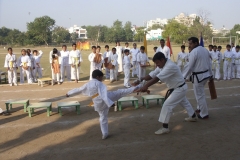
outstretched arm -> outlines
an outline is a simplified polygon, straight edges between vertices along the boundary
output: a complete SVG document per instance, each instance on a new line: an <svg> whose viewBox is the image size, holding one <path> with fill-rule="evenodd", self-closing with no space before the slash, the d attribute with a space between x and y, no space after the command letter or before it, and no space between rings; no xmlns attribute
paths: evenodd
<svg viewBox="0 0 240 160"><path fill-rule="evenodd" d="M67 92L66 97L68 97L74 94L80 93L79 94L83 92L83 91L87 89L87 84L85 84L79 88L76 88L71 90Z"/></svg>

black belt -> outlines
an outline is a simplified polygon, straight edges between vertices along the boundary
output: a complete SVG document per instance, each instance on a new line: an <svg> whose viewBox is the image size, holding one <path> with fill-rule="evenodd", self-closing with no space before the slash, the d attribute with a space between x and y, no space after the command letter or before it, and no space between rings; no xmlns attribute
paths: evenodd
<svg viewBox="0 0 240 160"><path fill-rule="evenodd" d="M205 73L209 71L208 70L204 70L206 71L194 72L191 74L194 75Z"/></svg>
<svg viewBox="0 0 240 160"><path fill-rule="evenodd" d="M165 100L171 95L174 90L174 87L173 89L169 89L166 94L165 96ZM183 84L177 87L178 88L180 88L185 85L185 81Z"/></svg>
<svg viewBox="0 0 240 160"><path fill-rule="evenodd" d="M190 80L193 84L194 82L194 77L195 75L198 82L199 83L206 79L210 78L208 77L207 77L201 80L202 81L199 80L197 75L200 74L208 72L210 70L206 70L204 71L196 72L192 72L192 75L190 76Z"/></svg>

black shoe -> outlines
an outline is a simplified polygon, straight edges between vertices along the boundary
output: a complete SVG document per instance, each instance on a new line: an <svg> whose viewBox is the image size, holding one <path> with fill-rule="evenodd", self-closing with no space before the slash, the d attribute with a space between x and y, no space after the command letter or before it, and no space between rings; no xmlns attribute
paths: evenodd
<svg viewBox="0 0 240 160"><path fill-rule="evenodd" d="M199 114L197 115L199 119L208 119L210 117L207 115L203 117L202 118Z"/></svg>

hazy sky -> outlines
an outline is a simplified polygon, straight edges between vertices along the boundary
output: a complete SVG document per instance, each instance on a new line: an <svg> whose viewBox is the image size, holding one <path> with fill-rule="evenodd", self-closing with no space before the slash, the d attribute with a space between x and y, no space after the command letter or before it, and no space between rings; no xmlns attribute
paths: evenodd
<svg viewBox="0 0 240 160"><path fill-rule="evenodd" d="M234 25L240 23L240 18L238 17L240 13L240 0L167 0L120 0L116 1L112 0L0 0L0 27L4 26L10 28L15 28L26 32L26 23L32 21L37 17L47 15L56 20L56 25L62 26L67 28L75 24L80 26L85 25L104 25L111 26L114 21L117 19L124 22L129 21L138 26L143 26L143 22L149 20L159 18L165 18L170 19L182 12L188 14L197 13L201 9L206 10L210 12L209 19L213 22L214 28L220 29L224 24L226 28L231 29Z"/></svg>

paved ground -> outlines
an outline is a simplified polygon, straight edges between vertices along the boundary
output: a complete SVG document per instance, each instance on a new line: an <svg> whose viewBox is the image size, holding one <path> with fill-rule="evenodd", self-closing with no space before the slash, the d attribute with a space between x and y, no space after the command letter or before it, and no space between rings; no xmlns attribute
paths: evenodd
<svg viewBox="0 0 240 160"><path fill-rule="evenodd" d="M170 124L171 133L166 135L153 135L161 126L158 119L161 108L153 101L148 109L141 107L137 111L127 103L123 105L124 110L120 112L114 112L111 107L109 117L109 130L111 135L109 139L105 140L101 140L101 134L98 119L98 114L91 108L86 106L90 99L79 95L71 98L65 98L64 96L67 91L84 83L65 83L59 86L46 86L42 88L36 85L23 85L15 87L5 86L7 85L0 86L0 107L5 108L4 102L9 99L26 98L30 99L30 103L34 102L47 101L53 102L53 112L51 117L47 117L45 109L36 110L34 117L29 118L27 113L23 113L23 106L19 105L13 105L13 109L10 116L0 116L0 160L19 159L27 159L31 160L44 159L80 159L84 160L93 159L131 159L135 160L182 159L240 159L240 141L239 137L240 129L239 123L240 101L240 84L238 80L216 82L216 86L218 95L218 99L213 101L209 99L209 92L206 87L207 100L209 107L209 112L210 118L207 120L200 120L194 124L182 121L187 115L185 110L178 105L174 111ZM77 100L81 102L81 115L77 115L73 108L63 110L63 116L61 117L57 114L56 105L57 101ZM166 84L158 84L151 88L151 93L164 95L166 91ZM192 84L188 83L189 89L187 96L195 110L196 104L192 88ZM105 82L110 90L121 88L122 82L111 84Z"/></svg>

